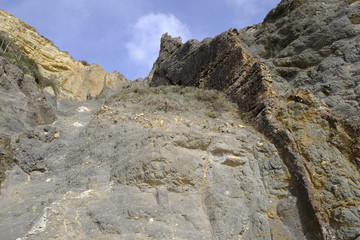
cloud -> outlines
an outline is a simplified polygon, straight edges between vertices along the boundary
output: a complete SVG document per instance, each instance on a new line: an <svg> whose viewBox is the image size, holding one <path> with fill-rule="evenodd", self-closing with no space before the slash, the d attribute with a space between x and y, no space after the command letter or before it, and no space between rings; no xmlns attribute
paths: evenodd
<svg viewBox="0 0 360 240"><path fill-rule="evenodd" d="M190 38L202 39L209 36L213 37L230 28L241 28L262 21L270 9L276 6L281 0L226 0L222 1L214 0L203 0L193 1L189 0L177 1L160 0L156 1L140 0L108 0L104 1L92 0L59 0L55 1L37 0L1 0L1 7L33 26L43 35L53 41L61 49L68 52L76 59L99 64L107 71L120 71L130 79L147 76L158 55L161 34L167 32L174 37L181 36L185 42ZM186 19L186 25L182 19ZM150 13L156 11L161 13Z"/></svg>
<svg viewBox="0 0 360 240"><path fill-rule="evenodd" d="M172 14L150 13L139 18L136 23L133 27L131 40L127 42L126 46L130 60L137 65L141 65L143 67L143 71L140 73L141 75L149 73L159 53L160 41L162 34L167 33L174 37L182 36L183 40L188 40L190 37L190 32L187 26Z"/></svg>
<svg viewBox="0 0 360 240"><path fill-rule="evenodd" d="M2 8L18 17L28 24L36 28L40 34L53 41L61 50L69 52L76 60L85 60L91 63L96 63L101 65L107 71L126 71L127 61L127 51L125 44L131 36L131 30L130 25L136 22L138 18L148 12L149 4L147 0L108 0L104 1L92 0L59 0L55 1L37 0L2 0Z"/></svg>

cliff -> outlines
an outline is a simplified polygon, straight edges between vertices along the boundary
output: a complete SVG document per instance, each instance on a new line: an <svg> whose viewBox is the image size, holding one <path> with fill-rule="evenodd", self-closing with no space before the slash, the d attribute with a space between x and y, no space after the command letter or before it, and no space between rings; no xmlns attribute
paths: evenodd
<svg viewBox="0 0 360 240"><path fill-rule="evenodd" d="M5 59L0 57L0 108L0 163L1 184L0 203L0 239L235 239L325 239L360 240L360 183L359 64L360 54L359 1L284 0L266 16L263 23L239 30L231 29L213 38L207 38L202 41L192 40L182 44L180 39L163 34L159 56L147 80L127 84L128 88L112 89L105 87L97 97L86 101L75 101L54 96L43 90L34 77L28 75ZM60 72L53 82L63 77Z"/></svg>
<svg viewBox="0 0 360 240"><path fill-rule="evenodd" d="M101 66L95 64L89 65L84 62L74 60L68 53L60 50L49 40L42 36L32 27L23 22L18 18L0 9L0 30L7 33L15 46L19 49L22 54L29 58L34 60L41 75L52 83L53 91L57 94L59 98L63 98L83 100L88 96L98 96L105 86L111 88L118 87L123 84L129 84L129 82L121 73L106 73Z"/></svg>
<svg viewBox="0 0 360 240"><path fill-rule="evenodd" d="M358 48L360 29L356 20L359 16L360 5L358 1L307 1L295 0L281 2L276 9L272 10L265 19L264 23L240 30L233 29L221 34L213 39L206 39L201 42L191 40L184 44L166 34L162 37L160 55L154 66L151 86L168 85L180 85L221 90L226 90L227 95L235 102L246 119L261 133L274 144L291 175L292 194L299 199L299 208L303 208L301 214L312 223L309 230L304 224L304 231L312 235L311 239L351 239L359 235L359 194L358 196L360 158L359 85L360 69Z"/></svg>

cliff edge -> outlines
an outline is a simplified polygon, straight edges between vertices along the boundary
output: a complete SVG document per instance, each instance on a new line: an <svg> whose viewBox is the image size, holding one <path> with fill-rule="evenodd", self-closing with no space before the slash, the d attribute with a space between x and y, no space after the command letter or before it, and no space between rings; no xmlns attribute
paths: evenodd
<svg viewBox="0 0 360 240"><path fill-rule="evenodd" d="M117 72L111 73L105 72L102 67L96 64L90 65L83 61L76 61L66 52L62 51L55 46L53 42L40 35L36 30L19 19L3 10L0 10L0 30L7 33L15 46L27 57L34 60L41 75L53 84L53 90L60 98L64 98L82 100L99 95L104 87L115 88L125 84L129 84L130 81L125 78L122 74Z"/></svg>
<svg viewBox="0 0 360 240"><path fill-rule="evenodd" d="M263 23L240 30L232 29L212 39L205 39L201 42L192 39L184 44L166 34L162 36L160 55L156 62L152 71L151 86L170 85L192 86L223 91L236 103L245 119L274 144L291 175L292 194L299 199L298 206L302 219L306 219L302 227L309 239L357 239L360 235L359 209L360 127L359 117L360 57L359 47L360 35L359 17L360 7L359 1L328 1L284 0L268 14Z"/></svg>
<svg viewBox="0 0 360 240"><path fill-rule="evenodd" d="M191 40L183 44L180 38L173 38L167 34L162 35L160 53L148 78L130 84L120 73L113 81L113 75L105 73L98 65L86 66L60 51L49 41L39 36L34 29L7 13L0 13L0 37L3 42L10 37L0 48L3 52L12 49L13 53L0 58L0 231L0 239L34 240L45 239L151 239L278 240L286 239L309 240L360 240L360 126L359 122L360 76L360 33L359 22L360 0L283 0L266 17L263 23L239 30L231 29L213 38L207 38L201 41ZM35 72L26 72L33 62L50 84L46 89L39 85ZM27 56L19 64L22 54Z"/></svg>

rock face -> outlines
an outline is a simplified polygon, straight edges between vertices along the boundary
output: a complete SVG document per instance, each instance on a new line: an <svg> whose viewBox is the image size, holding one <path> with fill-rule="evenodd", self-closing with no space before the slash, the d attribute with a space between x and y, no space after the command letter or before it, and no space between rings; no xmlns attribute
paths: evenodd
<svg viewBox="0 0 360 240"><path fill-rule="evenodd" d="M81 102L58 101L58 111L67 111L51 124L44 124L11 137L10 148L17 165L6 173L6 178L1 190L0 206L2 217L0 221L0 235L1 239L161 239L268 239L272 235L288 239L305 239L305 233L297 227L302 225L301 215L296 207L297 198L289 192L290 176L275 147L253 128L239 119L234 106L220 100L221 114L216 119L207 111L211 107L199 100L211 96L209 103L216 102L218 92L179 88L158 88L153 90L157 95L138 92L150 90L134 89L108 99L106 103L93 101ZM282 221L278 214L287 220Z"/></svg>
<svg viewBox="0 0 360 240"><path fill-rule="evenodd" d="M11 136L31 129L40 124L48 124L53 122L56 118L55 108L56 104L56 99L46 93L42 94L35 80L32 76L26 75L17 67L11 64L4 58L0 56L0 90L1 88L0 105L1 112L0 117L0 158L1 162L0 169L0 182L2 182L4 177L4 171L11 167L11 166L14 161L10 149L10 138Z"/></svg>
<svg viewBox="0 0 360 240"><path fill-rule="evenodd" d="M151 86L168 85L181 85L220 89L225 89L228 96L237 103L241 111L257 130L273 143L290 174L292 194L299 199L297 206L302 218L310 220L311 229L302 226L310 239L355 239L360 236L359 213L360 160L359 95L358 90L360 71L358 45L360 38L359 26L355 20L360 10L359 1L294 1L281 1L276 9L272 10L265 19L264 23L238 31L236 29L228 31L212 39L206 39L201 42L192 40L184 44L180 41L165 34L162 39L160 55L154 66Z"/></svg>
<svg viewBox="0 0 360 240"><path fill-rule="evenodd" d="M287 92L292 89L308 89L333 110L345 116L360 119L359 91L360 77L360 52L359 48L360 38L360 26L358 21L360 14L360 1L318 1L296 0L294 1L282 1L277 8L269 13L262 24L241 30L239 36L251 53L261 59L269 68L275 84L281 93Z"/></svg>
<svg viewBox="0 0 360 240"><path fill-rule="evenodd" d="M98 65L89 65L83 62L74 60L68 53L61 51L49 40L42 36L32 27L26 24L14 16L0 9L0 30L8 33L13 42L24 55L32 59L36 62L39 71L42 76L52 83L54 92L61 98L83 100L90 96L98 96L105 86L111 88L116 88L124 84L129 84L129 82L121 73L107 73Z"/></svg>
<svg viewBox="0 0 360 240"><path fill-rule="evenodd" d="M75 101L57 98L41 88L35 79L0 57L0 130L0 172L1 176L0 209L0 239L235 239L315 239L360 240L360 175L359 78L358 25L359 1L318 1L284 0L265 19L264 23L240 30L233 29L201 42L194 40L182 44L180 39L164 34L161 40L161 51L150 75L146 80L129 84L129 88L116 90L100 85L98 97L85 101ZM72 70L61 70L53 79L58 85L67 73L83 74ZM73 90L85 83L81 81L68 87ZM49 66L57 60L50 59L43 64ZM16 27L20 21L10 15ZM94 84L103 76L94 75ZM232 102L226 101L225 94Z"/></svg>

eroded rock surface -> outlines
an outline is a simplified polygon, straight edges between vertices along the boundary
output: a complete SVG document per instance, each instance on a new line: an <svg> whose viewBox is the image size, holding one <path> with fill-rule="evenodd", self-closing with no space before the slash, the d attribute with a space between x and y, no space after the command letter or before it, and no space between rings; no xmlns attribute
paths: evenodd
<svg viewBox="0 0 360 240"><path fill-rule="evenodd" d="M32 27L23 22L16 17L0 9L0 30L8 33L13 42L24 55L32 59L36 62L39 71L42 76L52 83L55 92L59 98L65 98L79 100L85 100L88 96L93 97L100 94L104 87L115 88L119 88L123 85L128 85L129 81L120 72L108 73L104 71L102 67L96 64L90 65L84 62L74 60L68 53L60 50L49 40L42 36Z"/></svg>
<svg viewBox="0 0 360 240"><path fill-rule="evenodd" d="M10 139L14 134L18 134L24 131L29 130L38 125L51 123L57 118L55 113L56 99L49 95L41 92L33 76L27 75L19 68L11 64L4 58L0 56L0 89L1 93L0 100L0 108L1 112L0 117L0 157L1 161L0 168L0 182L2 182L4 178L4 173L13 163L12 154L10 150Z"/></svg>
<svg viewBox="0 0 360 240"><path fill-rule="evenodd" d="M270 69L277 90L284 93L293 89L308 89L335 111L347 117L360 118L359 92L360 76L360 54L359 50L360 36L360 26L357 20L360 14L360 6L359 1L324 1L294 0L292 1L282 1L279 6L268 14L263 23L241 30L239 36L244 44L252 54L260 58Z"/></svg>
<svg viewBox="0 0 360 240"><path fill-rule="evenodd" d="M182 85L226 90L227 95L235 102L246 119L274 145L291 176L293 192L299 199L297 207L303 219L311 224L301 226L310 239L355 239L360 236L359 213L359 169L360 165L359 136L359 95L357 91L359 68L359 55L356 51L359 34L358 24L353 19L359 11L358 1L294 1L281 2L266 18L264 23L238 31L234 29L223 33L213 39L206 39L201 42L191 40L184 44L166 34L162 38L160 55L154 66L150 86L169 85Z"/></svg>
<svg viewBox="0 0 360 240"><path fill-rule="evenodd" d="M273 236L286 239L306 239L301 216L296 207L298 200L290 191L290 175L275 147L251 126L246 124L238 117L235 106L230 105L215 119L208 112L208 107L196 99L186 100L193 88L157 88L159 92L170 90L170 94L156 100L157 95L139 96L136 89L119 97L115 96L104 102L58 102L59 111L67 109L67 113L53 123L39 126L12 137L10 145L16 165L12 170L7 171L6 178L1 190L0 206L1 204L0 238L5 239L120 239L269 239ZM203 97L214 93L208 92Z"/></svg>
<svg viewBox="0 0 360 240"><path fill-rule="evenodd" d="M2 181L0 196L0 239L219 239L335 239L358 240L360 236L360 146L358 74L358 17L359 1L325 1L283 0L265 19L264 23L240 30L232 29L214 38L201 41L192 40L184 44L166 34L162 38L160 55L147 79L128 84L126 89L102 87L97 97L86 101L73 101L58 98L39 86L35 79L0 57L1 121L0 153ZM9 16L15 23L15 30L21 21ZM76 82L77 88L88 83ZM235 105L225 99L225 95L232 100ZM101 77L95 74L94 81Z"/></svg>

